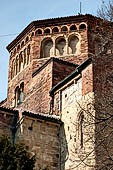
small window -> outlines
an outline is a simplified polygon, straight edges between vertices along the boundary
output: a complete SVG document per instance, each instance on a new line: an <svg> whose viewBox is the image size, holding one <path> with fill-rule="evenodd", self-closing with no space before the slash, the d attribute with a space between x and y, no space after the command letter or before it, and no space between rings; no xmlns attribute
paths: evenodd
<svg viewBox="0 0 113 170"><path fill-rule="evenodd" d="M86 25L85 24L81 24L79 27L80 30L82 30L86 29Z"/></svg>
<svg viewBox="0 0 113 170"><path fill-rule="evenodd" d="M42 31L43 30L39 29L36 31L36 35L42 35Z"/></svg>
<svg viewBox="0 0 113 170"><path fill-rule="evenodd" d="M19 72L21 72L23 68L23 60L22 51L19 56Z"/></svg>
<svg viewBox="0 0 113 170"><path fill-rule="evenodd" d="M59 56L65 55L66 51L66 39L65 41L64 37L62 37L58 38L58 40L56 42L56 46L55 44L56 48L56 56L57 56L61 55Z"/></svg>
<svg viewBox="0 0 113 170"><path fill-rule="evenodd" d="M48 28L44 30L45 35L46 34L50 34L50 28L49 30Z"/></svg>
<svg viewBox="0 0 113 170"><path fill-rule="evenodd" d="M20 48L20 43L17 47L17 50L21 49Z"/></svg>
<svg viewBox="0 0 113 170"><path fill-rule="evenodd" d="M27 35L26 40L27 43L29 41L29 37Z"/></svg>
<svg viewBox="0 0 113 170"><path fill-rule="evenodd" d="M83 148L84 138L84 117L83 113L81 113L78 121L78 136L80 147Z"/></svg>
<svg viewBox="0 0 113 170"><path fill-rule="evenodd" d="M34 35L34 32L32 32L31 37L35 36Z"/></svg>
<svg viewBox="0 0 113 170"><path fill-rule="evenodd" d="M23 102L24 98L24 83L21 83L20 88L18 87L16 87L15 92L15 106L16 106L21 103Z"/></svg>
<svg viewBox="0 0 113 170"><path fill-rule="evenodd" d="M77 29L75 25L73 25L70 27L70 31L76 31Z"/></svg>
<svg viewBox="0 0 113 170"><path fill-rule="evenodd" d="M30 45L28 45L27 50L27 64L31 63L30 62Z"/></svg>
<svg viewBox="0 0 113 170"><path fill-rule="evenodd" d="M57 29L59 28L55 27L52 29L52 33L56 33L60 31Z"/></svg>
<svg viewBox="0 0 113 170"><path fill-rule="evenodd" d="M67 32L68 30L66 26L64 26L61 28L61 32Z"/></svg>
<svg viewBox="0 0 113 170"><path fill-rule="evenodd" d="M16 47L14 50L14 56L16 53Z"/></svg>
<svg viewBox="0 0 113 170"><path fill-rule="evenodd" d="M22 41L21 46L22 48L24 45L24 41Z"/></svg>

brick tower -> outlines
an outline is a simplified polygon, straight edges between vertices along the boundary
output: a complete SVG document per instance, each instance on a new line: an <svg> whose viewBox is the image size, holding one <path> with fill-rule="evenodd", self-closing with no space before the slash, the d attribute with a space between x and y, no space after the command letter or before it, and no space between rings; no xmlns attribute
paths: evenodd
<svg viewBox="0 0 113 170"><path fill-rule="evenodd" d="M98 170L106 168L103 163L109 164L111 163L106 152L109 151L109 156L113 149L111 140L113 136L106 138L106 134L111 134L112 128L107 125L112 122L112 116L111 114L113 110L112 106L113 84L112 78L113 52L113 24L91 15L80 15L74 16L34 21L27 26L7 47L7 48L10 53L9 65L8 88L7 100L1 103L1 110L6 107L15 113L15 110L24 117L23 124L21 125L21 129L24 141L31 147L32 152L35 152L40 161L36 163L37 170L41 167L49 167L50 170L76 170L85 169ZM109 145L104 145L108 148L106 148L101 144L106 144L109 139ZM7 109L3 111L8 113ZM45 152L42 151L44 146ZM107 128L103 128L106 123L106 127ZM111 115L110 119L107 117Z"/></svg>

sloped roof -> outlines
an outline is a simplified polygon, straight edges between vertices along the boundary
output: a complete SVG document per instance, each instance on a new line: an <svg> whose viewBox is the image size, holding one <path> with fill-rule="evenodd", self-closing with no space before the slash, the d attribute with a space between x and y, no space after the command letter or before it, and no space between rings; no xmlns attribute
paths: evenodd
<svg viewBox="0 0 113 170"><path fill-rule="evenodd" d="M50 62L54 61L65 64L65 65L77 67L79 65L71 63L70 62L59 59L59 58L52 57L49 59L40 67L32 74L32 77L35 77L42 69L43 71L43 67L44 69Z"/></svg>
<svg viewBox="0 0 113 170"><path fill-rule="evenodd" d="M23 111L22 114L24 116L32 117L38 119L48 121L55 123L57 123L61 124L63 122L61 121L59 116L46 114L42 113L34 113L27 111ZM19 110L17 110L12 108L0 107L0 111L4 111L5 112L15 114L19 114Z"/></svg>
<svg viewBox="0 0 113 170"><path fill-rule="evenodd" d="M81 73L81 71L87 67L92 61L92 58L89 58L87 59L76 68L74 72L73 72L63 80L60 82L50 90L50 96L52 96L56 90L58 90L60 88L72 79L76 76Z"/></svg>

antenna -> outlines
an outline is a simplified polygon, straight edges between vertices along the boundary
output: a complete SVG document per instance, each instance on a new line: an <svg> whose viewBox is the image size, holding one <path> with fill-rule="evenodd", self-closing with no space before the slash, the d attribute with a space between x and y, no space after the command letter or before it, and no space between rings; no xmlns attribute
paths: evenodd
<svg viewBox="0 0 113 170"><path fill-rule="evenodd" d="M82 12L82 8L81 10L82 6L81 1L80 2L80 15Z"/></svg>

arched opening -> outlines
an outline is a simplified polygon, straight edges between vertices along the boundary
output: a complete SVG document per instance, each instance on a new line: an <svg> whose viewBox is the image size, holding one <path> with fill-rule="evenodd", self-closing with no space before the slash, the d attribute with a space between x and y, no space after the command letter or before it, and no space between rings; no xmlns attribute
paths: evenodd
<svg viewBox="0 0 113 170"><path fill-rule="evenodd" d="M24 67L26 67L27 63L27 58L26 60L27 56L26 53L26 49L25 47L23 54L24 52Z"/></svg>
<svg viewBox="0 0 113 170"><path fill-rule="evenodd" d="M26 40L27 43L29 41L29 37L27 35Z"/></svg>
<svg viewBox="0 0 113 170"><path fill-rule="evenodd" d="M56 45L56 55L59 56L60 55L61 56L66 54L66 41L64 37L61 37L57 39L56 42L55 47Z"/></svg>
<svg viewBox="0 0 113 170"><path fill-rule="evenodd" d="M83 132L84 126L84 115L82 114L80 118L80 145L82 149L83 147L84 134Z"/></svg>
<svg viewBox="0 0 113 170"><path fill-rule="evenodd" d="M30 43L27 48L27 64L31 63L30 62L30 52L31 48L30 47Z"/></svg>
<svg viewBox="0 0 113 170"><path fill-rule="evenodd" d="M15 106L16 106L21 103L23 102L24 98L24 84L23 81L20 85L20 89L18 85L18 87L16 87L15 92Z"/></svg>
<svg viewBox="0 0 113 170"><path fill-rule="evenodd" d="M78 140L79 146L79 147L83 148L84 140L84 115L82 112L79 117L78 124L78 138L79 142Z"/></svg>
<svg viewBox="0 0 113 170"><path fill-rule="evenodd" d="M18 72L18 55L16 58L16 76Z"/></svg>
<svg viewBox="0 0 113 170"><path fill-rule="evenodd" d="M46 38L48 39L43 40L41 46L41 58L44 58L53 56L53 42L51 38Z"/></svg>
<svg viewBox="0 0 113 170"><path fill-rule="evenodd" d="M50 34L50 29L48 28L44 30L44 34L47 34L45 35Z"/></svg>
<svg viewBox="0 0 113 170"><path fill-rule="evenodd" d="M76 31L77 29L76 25L73 25L70 27L70 31Z"/></svg>
<svg viewBox="0 0 113 170"><path fill-rule="evenodd" d="M19 103L19 87L16 87L15 92L15 105L16 107Z"/></svg>
<svg viewBox="0 0 113 170"><path fill-rule="evenodd" d="M19 97L19 103L22 103L24 99L24 83L21 83L20 85L20 89L19 92L20 90Z"/></svg>
<svg viewBox="0 0 113 170"><path fill-rule="evenodd" d="M57 29L59 28L55 27L52 29L52 33L56 33L60 31Z"/></svg>
<svg viewBox="0 0 113 170"><path fill-rule="evenodd" d="M68 40L69 50L69 54L75 54L76 52L79 48L77 45L79 41L78 37L75 35L71 35Z"/></svg>
<svg viewBox="0 0 113 170"><path fill-rule="evenodd" d="M31 37L35 36L34 35L34 32L32 32Z"/></svg>
<svg viewBox="0 0 113 170"><path fill-rule="evenodd" d="M39 29L36 31L36 35L42 35L42 31L43 30Z"/></svg>
<svg viewBox="0 0 113 170"><path fill-rule="evenodd" d="M15 61L14 58L12 62L11 75L11 80L14 76L15 70Z"/></svg>
<svg viewBox="0 0 113 170"><path fill-rule="evenodd" d="M24 45L24 41L22 41L21 46L22 48Z"/></svg>
<svg viewBox="0 0 113 170"><path fill-rule="evenodd" d="M68 30L66 26L64 26L61 28L61 32L67 32Z"/></svg>
<svg viewBox="0 0 113 170"><path fill-rule="evenodd" d="M20 43L17 47L17 51L20 50Z"/></svg>
<svg viewBox="0 0 113 170"><path fill-rule="evenodd" d="M86 29L86 25L85 24L81 24L79 27L79 30L85 30Z"/></svg>
<svg viewBox="0 0 113 170"><path fill-rule="evenodd" d="M19 56L19 72L21 72L23 68L23 60L22 51Z"/></svg>
<svg viewBox="0 0 113 170"><path fill-rule="evenodd" d="M14 56L16 53L16 47L14 50Z"/></svg>

